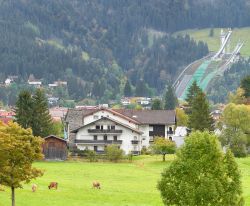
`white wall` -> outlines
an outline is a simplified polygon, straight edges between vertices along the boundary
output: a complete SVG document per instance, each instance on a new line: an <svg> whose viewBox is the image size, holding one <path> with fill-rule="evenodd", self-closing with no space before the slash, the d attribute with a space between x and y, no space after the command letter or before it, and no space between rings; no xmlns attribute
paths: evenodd
<svg viewBox="0 0 250 206"><path fill-rule="evenodd" d="M134 140L135 135L139 141L139 144L138 149L142 148L141 147L140 143L141 137L140 135L133 131L121 125L115 125L115 129L118 130L122 130L122 133L118 133L113 134L107 133L107 139L110 140L114 140L113 136L117 136L117 140L122 140L122 145L121 143L120 147L127 155L130 151L134 150L134 146L131 141ZM85 126L87 127L82 128L77 132L76 137L77 140L94 140L94 135L97 135L97 140L103 140L103 138L104 134L100 134L88 133L88 129L95 129L95 123L92 124ZM93 144L79 143L77 143L77 147L82 150L86 149L86 145L89 149L93 150L94 149ZM96 123L97 124L103 124L104 126L113 124L115 123L109 120L101 120ZM104 147L100 145L100 147L98 144L98 150L104 150ZM106 129L106 127L103 128Z"/></svg>
<svg viewBox="0 0 250 206"><path fill-rule="evenodd" d="M137 129L138 127L135 123L131 122L130 121L120 117L121 116L115 115L113 113L103 110L102 111L98 111L92 115L91 115L84 117L84 125L85 125L97 120L93 117L98 117L99 120L102 117L108 117L117 121L121 123L129 126L133 128Z"/></svg>

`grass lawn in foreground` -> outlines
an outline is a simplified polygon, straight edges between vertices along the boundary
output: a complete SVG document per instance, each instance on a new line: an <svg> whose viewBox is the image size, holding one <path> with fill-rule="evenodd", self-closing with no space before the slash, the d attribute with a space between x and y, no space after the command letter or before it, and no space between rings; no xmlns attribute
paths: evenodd
<svg viewBox="0 0 250 206"><path fill-rule="evenodd" d="M198 41L202 41L207 43L210 51L218 51L220 46L220 36L221 28L214 28L214 36L212 37L209 36L210 30L210 28L206 29L204 29L198 30L200 29L186 30L175 33L175 35L181 34L182 35L189 34L194 40ZM233 32L231 37L230 50L233 51L234 47L235 47L239 40L243 42L245 44L244 45L241 50L241 54L244 56L250 56L250 27L247 27L243 28L237 28L233 29ZM227 28L225 28L224 31L227 31Z"/></svg>
<svg viewBox="0 0 250 206"><path fill-rule="evenodd" d="M41 162L35 163L35 166L45 170L44 176L33 181L22 189L16 190L16 205L19 206L90 206L162 206L160 194L156 187L158 180L163 169L169 165L174 156L167 157L168 161L163 163L160 156L139 156L131 163L100 163L77 162L72 161L66 162ZM242 180L246 205L250 206L250 157L243 159L237 159L243 176ZM7 206L11 205L10 198L10 190L7 188L5 192L0 192L0 206ZM48 190L48 184L52 181L56 181L60 184L58 190ZM92 183L95 179L101 182L101 190L96 189L92 189ZM31 192L31 184L34 183L38 185L38 190L34 193Z"/></svg>

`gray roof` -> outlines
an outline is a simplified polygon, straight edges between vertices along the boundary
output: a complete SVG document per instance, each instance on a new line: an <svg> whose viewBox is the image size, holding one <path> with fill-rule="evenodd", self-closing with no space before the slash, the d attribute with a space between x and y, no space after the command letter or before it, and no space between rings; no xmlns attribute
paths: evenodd
<svg viewBox="0 0 250 206"><path fill-rule="evenodd" d="M119 109L115 110L109 109L103 109L112 112L118 113L125 118L128 118L135 121L139 124L155 124L172 125L176 123L176 121L175 110L139 110ZM98 108L96 109L69 109L66 115L65 120L65 121L69 123L69 130L71 131L83 126L83 121L84 117L92 114L104 108Z"/></svg>
<svg viewBox="0 0 250 206"><path fill-rule="evenodd" d="M134 110L124 109L120 109L118 110L114 110L126 116L138 121L142 124L161 124L168 125L175 124L176 122L176 117L175 110Z"/></svg>

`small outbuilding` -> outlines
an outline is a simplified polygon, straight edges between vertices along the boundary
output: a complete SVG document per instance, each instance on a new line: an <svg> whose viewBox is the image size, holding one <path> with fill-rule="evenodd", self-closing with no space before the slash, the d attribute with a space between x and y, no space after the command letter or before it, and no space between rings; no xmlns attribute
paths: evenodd
<svg viewBox="0 0 250 206"><path fill-rule="evenodd" d="M67 141L61 138L57 137L53 135L51 135L44 138L43 149L44 158L47 160L66 160L67 158L67 153L68 155L67 148Z"/></svg>

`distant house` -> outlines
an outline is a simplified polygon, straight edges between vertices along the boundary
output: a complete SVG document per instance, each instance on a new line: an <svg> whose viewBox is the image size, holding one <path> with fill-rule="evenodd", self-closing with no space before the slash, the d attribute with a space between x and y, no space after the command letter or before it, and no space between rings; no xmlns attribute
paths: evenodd
<svg viewBox="0 0 250 206"><path fill-rule="evenodd" d="M134 154L140 154L143 147L149 147L156 136L162 136L168 139L172 139L174 133L173 129L176 123L175 110L144 110L110 109L100 107L102 108L86 109L69 109L64 120L65 128L69 141L70 146L76 146L78 149L83 150L88 149L96 151L98 153L103 153L106 146L111 144L115 144L127 154L131 152Z"/></svg>
<svg viewBox="0 0 250 206"><path fill-rule="evenodd" d="M63 86L67 86L67 81L53 81L55 82L47 85L50 87L54 87Z"/></svg>
<svg viewBox="0 0 250 206"><path fill-rule="evenodd" d="M175 131L175 133L172 138L172 139L176 144L177 148L181 147L184 143L185 139L187 135L187 127L182 126L178 126Z"/></svg>
<svg viewBox="0 0 250 206"><path fill-rule="evenodd" d="M28 82L29 85L32 85L38 88L42 85L42 81L35 78L34 75L31 74L29 77Z"/></svg>
<svg viewBox="0 0 250 206"><path fill-rule="evenodd" d="M12 79L8 78L5 80L5 86L9 86L13 81Z"/></svg>
<svg viewBox="0 0 250 206"><path fill-rule="evenodd" d="M43 149L44 158L47 160L66 160L67 158L67 141L61 138L57 137L53 135L47 136L49 137L44 138Z"/></svg>
<svg viewBox="0 0 250 206"><path fill-rule="evenodd" d="M51 116L54 121L61 121L62 119L66 114L68 110L68 108L62 107L52 107L54 108L50 108L49 111L49 112Z"/></svg>

